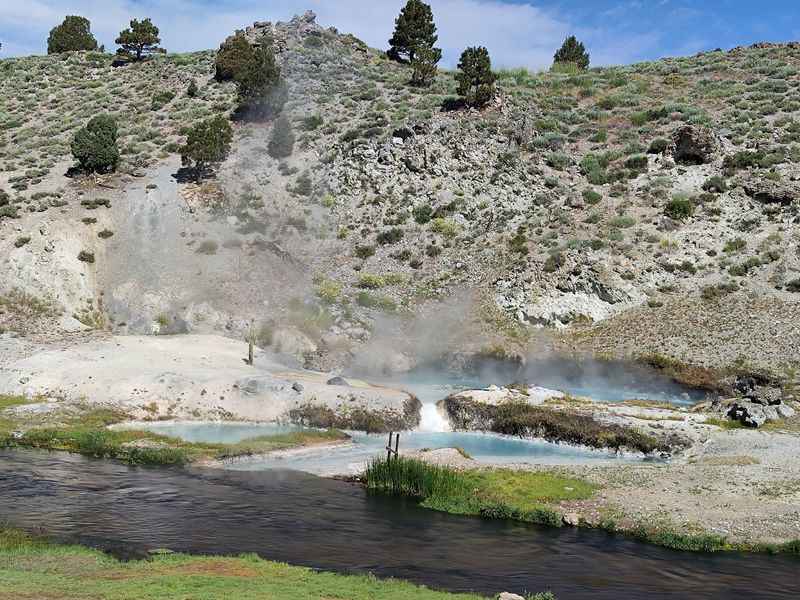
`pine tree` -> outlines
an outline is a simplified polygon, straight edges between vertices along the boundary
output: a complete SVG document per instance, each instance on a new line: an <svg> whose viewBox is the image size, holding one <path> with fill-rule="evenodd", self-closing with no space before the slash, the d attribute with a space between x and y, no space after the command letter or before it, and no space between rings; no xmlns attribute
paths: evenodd
<svg viewBox="0 0 800 600"><path fill-rule="evenodd" d="M164 52L164 50L157 45L162 41L159 37L159 30L151 21L149 17L141 21L134 19L130 21L130 27L120 32L119 36L114 42L122 48L117 50L117 54L125 58L138 61L145 57L157 52Z"/></svg>
<svg viewBox="0 0 800 600"><path fill-rule="evenodd" d="M226 81L235 80L237 76L248 63L253 59L254 49L242 32L238 32L234 36L227 38L220 47L215 60L215 78L219 81Z"/></svg>
<svg viewBox="0 0 800 600"><path fill-rule="evenodd" d="M554 54L554 65L563 64L575 64L579 70L586 70L590 63L590 55L586 50L584 44L578 41L574 35L567 37L560 49Z"/></svg>
<svg viewBox="0 0 800 600"><path fill-rule="evenodd" d="M182 164L187 167L193 168L199 176L205 173L211 164L222 162L229 154L233 137L232 129L229 120L220 115L199 122L189 131L186 144L181 148Z"/></svg>
<svg viewBox="0 0 800 600"><path fill-rule="evenodd" d="M390 47L388 55L393 58L401 60L407 59L409 62L413 63L418 52L424 48L433 48L438 39L431 7L420 0L408 0L395 22L395 30L393 36L389 41Z"/></svg>
<svg viewBox="0 0 800 600"><path fill-rule="evenodd" d="M419 48L412 64L413 68L412 77L412 84L422 86L427 86L431 84L435 78L437 73L437 63L441 60L442 52L439 48L422 47Z"/></svg>
<svg viewBox="0 0 800 600"><path fill-rule="evenodd" d="M491 68L491 61L488 51L485 47L469 47L462 54L458 66L459 71L455 77L459 84L458 89L459 95L463 97L468 106L483 107L494 98L496 78Z"/></svg>
<svg viewBox="0 0 800 600"><path fill-rule="evenodd" d="M276 61L270 40L263 40L261 44L254 50L252 55L241 67L236 75L240 111L244 112L253 117L264 118L278 114L282 109L288 98L288 89L285 83L281 78L281 69Z"/></svg>
<svg viewBox="0 0 800 600"><path fill-rule="evenodd" d="M114 118L109 115L98 115L90 120L87 125L76 132L71 143L72 154L78 161L81 168L87 171L100 172L114 171L120 159L120 155L117 145L117 126Z"/></svg>
<svg viewBox="0 0 800 600"><path fill-rule="evenodd" d="M90 30L90 21L84 17L71 15L66 17L62 23L51 30L48 39L48 54L55 54L72 51L91 50L97 50L98 47L97 42Z"/></svg>

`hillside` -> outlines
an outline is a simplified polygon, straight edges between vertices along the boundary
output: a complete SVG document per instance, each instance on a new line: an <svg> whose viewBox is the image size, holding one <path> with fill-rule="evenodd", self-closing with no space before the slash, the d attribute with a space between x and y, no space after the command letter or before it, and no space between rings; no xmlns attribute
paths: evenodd
<svg viewBox="0 0 800 600"><path fill-rule="evenodd" d="M290 89L288 113L297 139L291 157L277 160L267 150L272 124L235 123L235 150L215 178L199 186L176 177L181 162L175 153L189 125L209 114L234 110L234 86L213 81L214 51L157 57L141 64L114 67L111 56L91 52L0 61L0 270L0 327L36 337L89 328L125 333L221 332L241 338L255 322L261 343L298 356L311 366L328 367L360 362L368 367L400 369L443 352L482 351L520 353L548 347L635 357L657 353L687 363L716 367L757 367L787 378L800 360L800 236L797 229L800 196L800 46L766 45L577 73L499 72L497 99L482 112L459 108L452 73L441 71L429 90L409 86L410 70L348 35L322 28L309 13L284 24L256 24L247 34L272 33ZM99 111L115 113L120 123L123 161L117 175L89 179L70 174L70 135ZM186 94L191 79L200 90L194 98Z"/></svg>

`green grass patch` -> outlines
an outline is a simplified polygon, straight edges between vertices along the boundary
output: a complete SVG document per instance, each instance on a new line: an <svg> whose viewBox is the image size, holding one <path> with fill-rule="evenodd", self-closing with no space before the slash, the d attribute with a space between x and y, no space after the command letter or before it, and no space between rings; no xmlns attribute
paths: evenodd
<svg viewBox="0 0 800 600"><path fill-rule="evenodd" d="M366 487L374 492L414 498L420 501L423 507L453 514L478 515L487 518L516 520L556 526L561 526L561 514L548 506L561 501L587 499L595 492L594 486L582 480L553 474L506 470L507 469L458 471L447 467L432 465L419 460L401 457L393 460L377 459L371 463L365 474Z"/></svg>
<svg viewBox="0 0 800 600"><path fill-rule="evenodd" d="M102 598L106 600L127 600L134 598L153 600L172 600L178 598L244 600L263 598L278 600L346 598L350 600L480 600L480 596L472 594L452 594L433 590L398 580L381 580L371 576L338 575L263 560L254 555L243 555L236 557L197 557L175 554L157 555L146 561L120 562L98 551L77 546L57 545L16 531L0 529L0 589L11 590L14 598Z"/></svg>
<svg viewBox="0 0 800 600"><path fill-rule="evenodd" d="M216 458L222 459L253 455L305 446L344 441L350 439L348 435L336 429L326 430L308 430L265 436L261 436L247 439L235 444L226 445L216 452Z"/></svg>
<svg viewBox="0 0 800 600"><path fill-rule="evenodd" d="M17 406L23 405L29 402L23 397L21 396L14 396L0 395L0 411Z"/></svg>

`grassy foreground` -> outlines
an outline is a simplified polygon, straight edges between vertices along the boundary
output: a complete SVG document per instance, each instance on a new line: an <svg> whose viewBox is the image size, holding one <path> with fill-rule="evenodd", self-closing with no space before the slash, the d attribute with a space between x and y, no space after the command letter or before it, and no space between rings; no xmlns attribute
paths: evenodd
<svg viewBox="0 0 800 600"><path fill-rule="evenodd" d="M32 538L17 531L0 529L0 600L151 600L174 599L211 600L256 600L346 599L351 600L478 600L480 595L439 592L398 580L380 580L371 576L349 576L316 572L310 569L266 561L252 555L236 557L194 557L183 555L158 555L146 561L122 563L100 552L77 546L63 546ZM553 596L544 594L532 598L544 600Z"/></svg>
<svg viewBox="0 0 800 600"><path fill-rule="evenodd" d="M23 419L10 416L4 409L25 404L25 399L16 397L0 396L0 447L32 448L73 452L94 458L113 459L136 465L179 465L201 460L220 460L298 447L347 440L347 435L337 430L310 430L250 438L234 444L192 443L146 431L124 430L108 430L108 426L127 420L128 416L119 411L96 408L46 416L45 423L32 426ZM15 435L14 431L23 431L22 435ZM36 417L40 422L44 417Z"/></svg>

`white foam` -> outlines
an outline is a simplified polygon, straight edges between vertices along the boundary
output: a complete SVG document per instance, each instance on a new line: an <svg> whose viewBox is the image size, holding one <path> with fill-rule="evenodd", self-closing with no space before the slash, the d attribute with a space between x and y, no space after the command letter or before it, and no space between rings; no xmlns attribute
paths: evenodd
<svg viewBox="0 0 800 600"><path fill-rule="evenodd" d="M417 430L424 432L447 432L452 430L449 422L444 416L435 403L431 402L422 403L420 424Z"/></svg>

